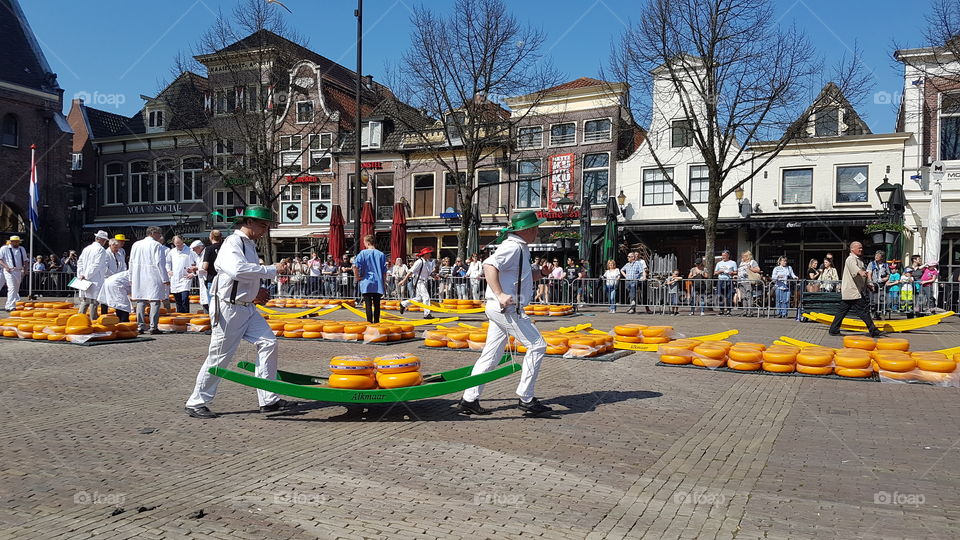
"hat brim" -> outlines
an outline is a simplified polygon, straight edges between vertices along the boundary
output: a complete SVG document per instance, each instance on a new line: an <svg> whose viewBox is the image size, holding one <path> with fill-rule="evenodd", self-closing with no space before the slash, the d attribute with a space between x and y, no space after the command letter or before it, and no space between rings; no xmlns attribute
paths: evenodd
<svg viewBox="0 0 960 540"><path fill-rule="evenodd" d="M512 226L507 227L508 232L516 232L529 229L540 226L548 220L544 218L541 218L534 222L525 226L517 227Z"/></svg>
<svg viewBox="0 0 960 540"><path fill-rule="evenodd" d="M279 221L275 219L267 219L260 217L243 215L239 215L234 218L233 222L235 224L239 223L245 219L252 219L265 222L271 224L275 225L279 223Z"/></svg>

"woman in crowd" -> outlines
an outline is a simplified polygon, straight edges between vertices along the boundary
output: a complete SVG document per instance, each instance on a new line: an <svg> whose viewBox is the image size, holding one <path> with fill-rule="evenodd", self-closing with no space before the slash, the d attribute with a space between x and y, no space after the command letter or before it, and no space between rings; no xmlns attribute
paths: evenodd
<svg viewBox="0 0 960 540"><path fill-rule="evenodd" d="M395 284L395 289L394 293L397 299L402 299L403 295L402 287L398 284L406 277L409 272L409 268L404 262L402 258L397 257L391 270L392 277Z"/></svg>
<svg viewBox="0 0 960 540"><path fill-rule="evenodd" d="M340 298L348 299L356 297L356 289L353 277L353 265L348 255L344 253L338 265L338 277L340 288Z"/></svg>
<svg viewBox="0 0 960 540"><path fill-rule="evenodd" d="M554 267L549 258L545 257L541 259L541 275L546 277L537 281L536 286L536 294L533 302L550 303L549 289L548 285L550 277L554 269Z"/></svg>
<svg viewBox="0 0 960 540"><path fill-rule="evenodd" d="M337 285L337 279L338 269L334 256L328 255L321 269L322 276L323 292L324 297L331 298L336 297Z"/></svg>
<svg viewBox="0 0 960 540"><path fill-rule="evenodd" d="M467 267L459 256L455 261L452 271L452 280L456 294L458 299L468 299L466 279Z"/></svg>
<svg viewBox="0 0 960 540"><path fill-rule="evenodd" d="M823 268L820 272L819 277L819 290L826 292L834 292L838 287L840 279L837 269L833 267L832 258L823 260Z"/></svg>
<svg viewBox="0 0 960 540"><path fill-rule="evenodd" d="M705 314L705 298L709 275L704 266L703 260L698 258L694 267L691 268L688 274L688 279L693 280L690 316L694 315L696 310L697 305L699 305L701 316Z"/></svg>
<svg viewBox="0 0 960 540"><path fill-rule="evenodd" d="M605 280L605 287L609 303L609 313L616 313L616 293L618 282L621 276L620 271L616 266L616 262L612 259L607 261L607 268L603 275L603 279Z"/></svg>
<svg viewBox="0 0 960 540"><path fill-rule="evenodd" d="M738 288L740 295L743 308L743 315L747 317L753 317L751 310L754 306L754 298L755 294L759 293L763 285L759 282L762 278L760 267L753 257L752 252L748 250L742 253L737 272L738 282Z"/></svg>
<svg viewBox="0 0 960 540"><path fill-rule="evenodd" d="M920 294L918 301L919 302L918 309L919 312L926 312L935 307L933 291L939 278L938 262L935 260L930 260L927 264L921 267L922 271L920 276L919 285Z"/></svg>
<svg viewBox="0 0 960 540"><path fill-rule="evenodd" d="M786 318L788 313L791 290L789 280L793 280L798 279L791 267L787 265L787 257L783 256L778 258L778 266L774 268L771 274L771 279L774 283L776 294L776 305L777 309L776 316L779 318Z"/></svg>
<svg viewBox="0 0 960 540"><path fill-rule="evenodd" d="M821 272L818 267L820 262L815 258L811 258L808 263L805 276L806 280L805 285L805 290L808 292L820 292L820 278Z"/></svg>

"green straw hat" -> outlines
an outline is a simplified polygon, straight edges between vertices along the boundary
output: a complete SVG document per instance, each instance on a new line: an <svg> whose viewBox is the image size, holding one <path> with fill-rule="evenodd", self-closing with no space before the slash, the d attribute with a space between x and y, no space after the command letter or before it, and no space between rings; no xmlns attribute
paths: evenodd
<svg viewBox="0 0 960 540"><path fill-rule="evenodd" d="M505 239L507 234L511 232L516 232L536 227L547 221L546 219L539 218L534 210L526 210L512 215L510 225L501 229L495 243L500 243Z"/></svg>
<svg viewBox="0 0 960 540"><path fill-rule="evenodd" d="M234 222L238 222L248 218L256 219L272 223L278 223L275 218L271 209L263 206L253 205L245 208L243 214L238 215L234 218Z"/></svg>

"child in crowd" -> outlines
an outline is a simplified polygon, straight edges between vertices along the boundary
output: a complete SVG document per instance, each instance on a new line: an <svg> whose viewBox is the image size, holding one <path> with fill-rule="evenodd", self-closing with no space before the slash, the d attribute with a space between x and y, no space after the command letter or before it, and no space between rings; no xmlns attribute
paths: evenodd
<svg viewBox="0 0 960 540"><path fill-rule="evenodd" d="M888 279L885 285L887 289L887 299L888 309L890 313L898 312L900 303L901 279L901 274L896 261L889 262L889 274Z"/></svg>
<svg viewBox="0 0 960 540"><path fill-rule="evenodd" d="M674 269L671 274L666 280L668 301L672 311L672 315L677 316L679 313L679 291L682 278L678 269Z"/></svg>
<svg viewBox="0 0 960 540"><path fill-rule="evenodd" d="M900 283L900 301L899 306L901 311L907 313L913 314L914 286L914 280L912 274L912 268L908 267L904 269L899 281Z"/></svg>

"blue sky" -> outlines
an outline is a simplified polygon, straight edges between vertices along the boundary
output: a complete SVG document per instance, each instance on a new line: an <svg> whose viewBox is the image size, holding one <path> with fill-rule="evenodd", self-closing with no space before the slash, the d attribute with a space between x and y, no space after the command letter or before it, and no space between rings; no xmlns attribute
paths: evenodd
<svg viewBox="0 0 960 540"><path fill-rule="evenodd" d="M19 0L65 92L65 101L82 92L93 106L129 116L142 106L141 94L154 95L163 82L170 80L170 68L176 53L188 50L199 34L211 24L218 9L229 12L235 0L168 0L159 3L136 0L99 0L84 2L61 0ZM898 2L890 0L774 0L777 12L784 22L792 21L806 31L827 61L837 59L856 42L863 49L865 63L874 83L859 110L874 132L891 131L894 126L898 96L902 85L901 73L892 60L893 45L921 46L922 17L929 0ZM637 13L639 0L506 0L517 17L542 27L548 34L547 49L556 67L570 79L596 75L607 58L611 41ZM354 0L283 0L294 13L289 19L293 26L309 38L310 49L352 68L355 64L355 37ZM415 0L365 0L364 72L382 79L386 62L396 63L408 43L410 9ZM434 0L428 3L443 7L453 2Z"/></svg>

